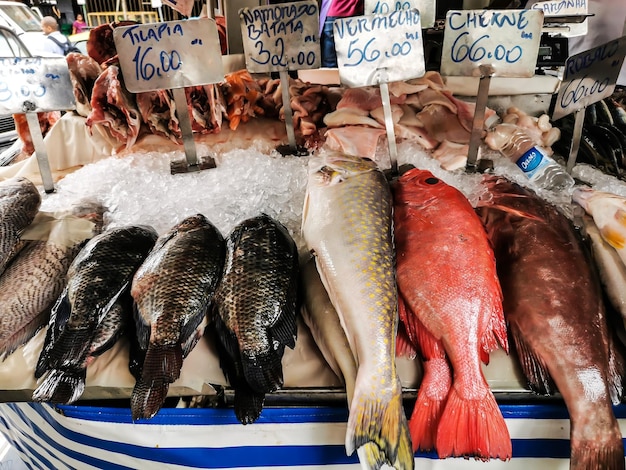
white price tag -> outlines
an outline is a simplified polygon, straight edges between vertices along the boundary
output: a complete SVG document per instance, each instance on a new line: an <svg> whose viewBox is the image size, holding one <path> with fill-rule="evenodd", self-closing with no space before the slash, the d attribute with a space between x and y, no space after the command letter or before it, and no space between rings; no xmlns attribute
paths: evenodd
<svg viewBox="0 0 626 470"><path fill-rule="evenodd" d="M208 18L175 21L114 28L114 39L126 88L133 93L216 83L224 79L220 44L215 20Z"/></svg>
<svg viewBox="0 0 626 470"><path fill-rule="evenodd" d="M423 76L425 72L425 68L420 15L419 10L397 10L385 15L372 15L339 19L334 22L334 37L341 82L351 87L374 85L384 82L407 80Z"/></svg>
<svg viewBox="0 0 626 470"><path fill-rule="evenodd" d="M539 10L465 10L461 11L449 11L446 17L441 68L442 75L451 76L480 76L479 65L492 65L494 76L509 77L533 77L535 70L543 23L543 12Z"/></svg>
<svg viewBox="0 0 626 470"><path fill-rule="evenodd" d="M27 58L0 58L0 115L19 113L70 110L75 109L75 101L67 63L65 57L31 57Z"/></svg>
<svg viewBox="0 0 626 470"><path fill-rule="evenodd" d="M419 10L421 17L421 24L423 29L432 27L434 25L436 13L436 0L365 0L364 5L364 15L381 14L388 14L393 11L407 9L415 9Z"/></svg>
<svg viewBox="0 0 626 470"><path fill-rule="evenodd" d="M613 93L626 53L626 36L575 55L568 58L565 65L563 79L556 99L553 120L558 119L607 97Z"/></svg>
<svg viewBox="0 0 626 470"><path fill-rule="evenodd" d="M319 11L317 2L313 0L241 9L239 13L242 36L247 69L251 72L258 73L304 69L313 69L321 67L321 57L319 39Z"/></svg>
<svg viewBox="0 0 626 470"><path fill-rule="evenodd" d="M567 1L559 0L553 0L549 1L537 2L530 7L536 10L542 10L546 17L566 16L585 15L588 13L588 7L587 0L571 0Z"/></svg>

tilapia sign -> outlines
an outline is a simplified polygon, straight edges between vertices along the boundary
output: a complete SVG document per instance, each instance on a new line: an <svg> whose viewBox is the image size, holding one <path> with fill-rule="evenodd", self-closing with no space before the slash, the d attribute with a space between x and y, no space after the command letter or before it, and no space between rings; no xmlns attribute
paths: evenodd
<svg viewBox="0 0 626 470"><path fill-rule="evenodd" d="M624 469L624 452L621 432L611 406L620 402L623 396L624 361L608 328L599 280L589 256L569 220L556 209L532 192L502 177L488 176L483 179L484 192L479 199L477 210L486 227L495 249L499 276L503 290L505 315L522 368L532 390L542 394L552 394L559 390L570 414L571 469L607 468Z"/></svg>

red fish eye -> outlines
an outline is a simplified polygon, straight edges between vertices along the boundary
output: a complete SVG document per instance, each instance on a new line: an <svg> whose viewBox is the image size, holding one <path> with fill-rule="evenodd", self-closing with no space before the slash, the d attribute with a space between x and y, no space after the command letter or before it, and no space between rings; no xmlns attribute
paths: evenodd
<svg viewBox="0 0 626 470"><path fill-rule="evenodd" d="M439 179L434 177L430 177L426 179L425 178L425 183L426 183L430 185L434 185L438 183L439 181Z"/></svg>

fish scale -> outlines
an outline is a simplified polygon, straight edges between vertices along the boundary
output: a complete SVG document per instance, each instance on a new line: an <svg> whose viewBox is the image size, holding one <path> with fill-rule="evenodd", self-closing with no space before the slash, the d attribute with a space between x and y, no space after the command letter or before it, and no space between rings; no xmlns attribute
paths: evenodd
<svg viewBox="0 0 626 470"><path fill-rule="evenodd" d="M215 297L214 320L220 353L220 363L231 385L235 390L235 414L244 425L256 421L261 413L265 394L279 389L283 385L282 358L285 347L294 348L296 333L296 309L298 274L298 256L296 244L283 225L264 214L239 223L227 238L227 256L222 280Z"/></svg>
<svg viewBox="0 0 626 470"><path fill-rule="evenodd" d="M84 389L88 358L94 350L93 344L102 323L120 297L128 290L133 274L146 257L157 237L156 230L147 226L125 226L107 230L88 241L72 262L66 274L67 286L53 308L49 332L37 366L38 375L48 372L45 378L33 393L34 401L51 401L59 403L73 402L79 398Z"/></svg>
<svg viewBox="0 0 626 470"><path fill-rule="evenodd" d="M414 468L410 438L402 405L401 388L395 365L395 338L398 320L397 307L397 291L394 269L394 251L391 230L391 197L387 180L372 161L335 153L328 153L310 161L309 177L303 215L303 234L308 247L314 254L318 271L331 301L339 316L358 369L350 410L345 444L347 453L351 454L357 449L362 465L368 468L379 468L385 463L398 468Z"/></svg>
<svg viewBox="0 0 626 470"><path fill-rule="evenodd" d="M149 418L155 415L164 403L170 385L179 377L184 358L190 353L201 337L207 322L207 311L220 278L224 261L224 240L218 229L202 214L197 214L184 219L159 238L152 250L135 274L132 281L131 294L136 304L136 335L133 339L131 366L137 380L131 396L132 419Z"/></svg>
<svg viewBox="0 0 626 470"><path fill-rule="evenodd" d="M591 259L569 220L552 205L543 200L534 193L502 177L486 176L482 182L485 192L480 197L477 210L487 228L495 250L499 274L504 294L504 309L510 332L524 372L532 389L541 394L553 394L558 389L568 409L570 419L571 469L607 468L624 469L624 451L621 432L610 405L619 403L623 396L624 359L608 327L599 281Z"/></svg>
<svg viewBox="0 0 626 470"><path fill-rule="evenodd" d="M39 209L41 202L41 197L35 185L27 179L22 177L6 179L0 183L0 273L2 273L10 260L19 250L23 245L18 243L20 234L33 220Z"/></svg>

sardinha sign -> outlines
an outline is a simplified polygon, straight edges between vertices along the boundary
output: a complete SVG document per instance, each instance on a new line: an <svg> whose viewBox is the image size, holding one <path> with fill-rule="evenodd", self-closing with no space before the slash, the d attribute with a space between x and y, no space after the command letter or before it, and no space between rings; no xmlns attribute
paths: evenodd
<svg viewBox="0 0 626 470"><path fill-rule="evenodd" d="M545 17L571 16L580 15L586 15L588 11L588 5L587 0L550 0L552 1L537 2L530 7L535 10L543 10Z"/></svg>
<svg viewBox="0 0 626 470"><path fill-rule="evenodd" d="M23 58L0 58L0 114L14 114L18 113L69 110L75 109L75 101L67 63L65 57L27 57Z"/></svg>
<svg viewBox="0 0 626 470"><path fill-rule="evenodd" d="M321 57L319 39L319 11L317 2L313 0L241 9L239 13L242 36L247 69L253 73L261 73L305 69L313 69L321 67Z"/></svg>
<svg viewBox="0 0 626 470"><path fill-rule="evenodd" d="M339 19L334 22L334 37L341 82L351 87L358 87L411 79L424 76L425 68L420 13L415 9L409 10L397 10L385 15L370 15Z"/></svg>
<svg viewBox="0 0 626 470"><path fill-rule="evenodd" d="M220 44L215 20L208 18L188 20L134 25L115 28L113 33L115 43L126 88L133 93L165 89L170 89L221 82L224 77Z"/></svg>
<svg viewBox="0 0 626 470"><path fill-rule="evenodd" d="M446 16L441 67L441 75L454 76L481 76L480 65L490 65L493 71L493 76L510 77L530 77L534 75L537 60L544 14L539 10L464 10L462 11L449 11Z"/></svg>
<svg viewBox="0 0 626 470"><path fill-rule="evenodd" d="M626 36L625 36L594 48L569 57L565 64L562 82L556 98L553 119L556 120L569 114L584 108L609 96L613 93L626 53Z"/></svg>
<svg viewBox="0 0 626 470"><path fill-rule="evenodd" d="M364 5L364 15L388 14L393 11L398 10L416 9L420 12L422 28L429 28L433 26L435 22L436 10L435 0L365 0Z"/></svg>

